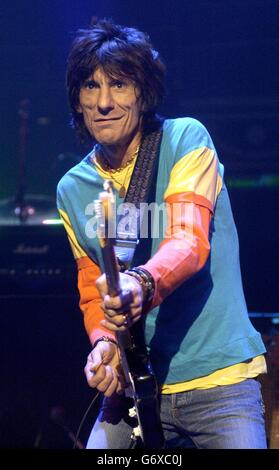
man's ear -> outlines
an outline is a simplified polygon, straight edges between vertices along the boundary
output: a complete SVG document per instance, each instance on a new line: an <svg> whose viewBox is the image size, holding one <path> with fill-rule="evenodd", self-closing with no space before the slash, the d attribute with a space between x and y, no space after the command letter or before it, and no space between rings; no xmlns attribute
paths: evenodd
<svg viewBox="0 0 279 470"><path fill-rule="evenodd" d="M82 109L80 104L79 103L76 107L76 109L77 113L78 113L82 114Z"/></svg>

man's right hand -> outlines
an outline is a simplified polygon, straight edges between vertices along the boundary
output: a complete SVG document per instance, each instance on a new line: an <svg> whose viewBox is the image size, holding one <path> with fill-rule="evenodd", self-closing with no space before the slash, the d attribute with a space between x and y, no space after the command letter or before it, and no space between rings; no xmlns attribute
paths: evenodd
<svg viewBox="0 0 279 470"><path fill-rule="evenodd" d="M84 370L89 386L93 388L96 388L107 397L111 396L114 392L121 393L124 391L124 379L121 368L120 361L120 352L115 344L105 341L100 341L87 357L87 362Z"/></svg>

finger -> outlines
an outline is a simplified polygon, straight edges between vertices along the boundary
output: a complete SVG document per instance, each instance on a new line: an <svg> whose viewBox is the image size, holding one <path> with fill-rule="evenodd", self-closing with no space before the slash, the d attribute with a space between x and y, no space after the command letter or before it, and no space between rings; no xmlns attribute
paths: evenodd
<svg viewBox="0 0 279 470"><path fill-rule="evenodd" d="M122 312L121 312L117 309L118 310L106 308L104 310L105 317L106 315L109 321L110 320L118 316L121 316Z"/></svg>
<svg viewBox="0 0 279 470"><path fill-rule="evenodd" d="M113 376L111 381L104 392L104 395L108 397L112 395L117 389L118 385L118 379L115 371L113 369Z"/></svg>
<svg viewBox="0 0 279 470"><path fill-rule="evenodd" d="M102 381L99 382L97 386L98 390L102 392L106 391L109 385L112 381L114 377L112 369L110 366L105 366L105 375Z"/></svg>
<svg viewBox="0 0 279 470"><path fill-rule="evenodd" d="M122 302L121 304L120 296L114 296L114 297L107 295L105 295L103 304L104 304L105 309L111 309L116 310L122 307Z"/></svg>
<svg viewBox="0 0 279 470"><path fill-rule="evenodd" d="M138 315L133 317L129 315L124 317L126 318L125 319L122 326L126 327L124 328L128 328L130 327L137 321L141 318L141 315Z"/></svg>
<svg viewBox="0 0 279 470"><path fill-rule="evenodd" d="M135 307L142 306L142 295L140 294L136 294L133 299L133 302L130 303L130 308Z"/></svg>
<svg viewBox="0 0 279 470"><path fill-rule="evenodd" d="M90 368L91 367L85 367L85 371L88 383L92 388L97 387L99 383L100 383L105 379L106 373L105 366L101 365L97 371L97 372L92 371Z"/></svg>
<svg viewBox="0 0 279 470"><path fill-rule="evenodd" d="M121 376L119 377L118 375L118 381L116 391L117 394L124 394L125 388L125 381L123 377Z"/></svg>
<svg viewBox="0 0 279 470"><path fill-rule="evenodd" d="M106 275L104 274L102 274L96 281L96 286L102 298L104 298L108 293L108 288L106 279Z"/></svg>
<svg viewBox="0 0 279 470"><path fill-rule="evenodd" d="M127 329L128 328L134 324L137 321L141 318L141 314L140 314L133 316L129 314L127 314L123 316L123 327L124 325Z"/></svg>
<svg viewBox="0 0 279 470"><path fill-rule="evenodd" d="M138 310L142 308L142 303L140 302L141 303L131 304L127 306L122 306L118 308L113 308L109 305L104 305L102 309L105 314L106 315L110 318L112 318L120 314L123 314L124 312L128 312L130 313L133 308L135 312L137 310Z"/></svg>
<svg viewBox="0 0 279 470"><path fill-rule="evenodd" d="M134 290L123 289L119 297L120 301L122 306L127 305L129 305L136 300L134 300L135 294L133 291Z"/></svg>
<svg viewBox="0 0 279 470"><path fill-rule="evenodd" d="M134 292L133 290L123 289L120 295L112 297L113 296L105 295L104 300L104 304L105 308L117 310L122 308L128 306L136 301L136 303L140 302L139 301L139 293L136 291ZM135 299L136 296L138 299L136 300Z"/></svg>
<svg viewBox="0 0 279 470"><path fill-rule="evenodd" d="M133 324L140 320L141 318L141 314L134 316L131 321L132 323Z"/></svg>
<svg viewBox="0 0 279 470"><path fill-rule="evenodd" d="M114 378L110 385L104 393L104 396L109 397L115 392L116 392L118 386L118 382L117 378Z"/></svg>
<svg viewBox="0 0 279 470"><path fill-rule="evenodd" d="M98 367L102 364L105 365L109 364L116 352L116 345L111 342L103 342L101 341L91 352L88 357L88 361L91 366L91 370L95 372L97 372Z"/></svg>
<svg viewBox="0 0 279 470"><path fill-rule="evenodd" d="M119 326L124 326L126 328L130 327L132 323L131 322L131 318L129 314L127 313L126 313L122 315L122 325Z"/></svg>
<svg viewBox="0 0 279 470"><path fill-rule="evenodd" d="M122 326L124 323L126 319L126 315L124 314L119 314L112 317L105 315L105 320L109 322L110 323L114 324L116 326Z"/></svg>
<svg viewBox="0 0 279 470"><path fill-rule="evenodd" d="M124 331L141 319L141 311L140 313L134 316L129 315L127 314L122 315L121 323L116 324L112 322L115 320L102 320L100 323L105 327L115 332L118 331Z"/></svg>
<svg viewBox="0 0 279 470"><path fill-rule="evenodd" d="M102 360L98 361L94 361L96 362L90 361L89 360L89 365L88 370L89 368L90 372L95 374L96 375L98 371L102 364Z"/></svg>
<svg viewBox="0 0 279 470"><path fill-rule="evenodd" d="M140 306L138 307L131 307L129 311L129 313L130 317L134 318L135 317L141 315L142 309L142 307Z"/></svg>
<svg viewBox="0 0 279 470"><path fill-rule="evenodd" d="M122 326L117 326L114 324L106 320L101 320L100 323L103 326L114 332L120 331L121 332L126 330L128 328L123 323Z"/></svg>
<svg viewBox="0 0 279 470"><path fill-rule="evenodd" d="M87 364L89 365L89 369L93 372L97 372L98 369L102 363L102 356L98 349L95 349L91 351L87 358Z"/></svg>

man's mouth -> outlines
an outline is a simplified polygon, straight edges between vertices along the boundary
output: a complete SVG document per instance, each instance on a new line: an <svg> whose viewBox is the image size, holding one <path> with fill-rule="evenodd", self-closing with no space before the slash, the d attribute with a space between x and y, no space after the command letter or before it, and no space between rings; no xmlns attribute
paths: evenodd
<svg viewBox="0 0 279 470"><path fill-rule="evenodd" d="M120 120L123 116L119 116L121 117L115 117L111 118L113 117L107 118L100 118L94 119L94 122L107 122Z"/></svg>

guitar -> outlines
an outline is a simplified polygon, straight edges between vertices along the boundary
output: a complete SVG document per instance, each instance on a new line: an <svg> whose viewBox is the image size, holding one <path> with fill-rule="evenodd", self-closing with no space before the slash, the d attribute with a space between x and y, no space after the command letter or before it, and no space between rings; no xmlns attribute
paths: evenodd
<svg viewBox="0 0 279 470"><path fill-rule="evenodd" d="M164 448L164 438L160 415L158 397L158 389L156 379L151 366L147 349L145 343L143 325L141 319L122 332L116 332L116 337L118 345L120 349L121 363L125 378L128 385L125 389L125 393L128 397L132 397L134 406L129 411L129 415L136 418L137 426L135 426L132 432L131 438L136 446L152 449ZM118 264L114 249L115 239L109 236L109 228L113 234L114 226L114 213L115 200L111 181L107 180L103 183L105 191L99 193L99 199L94 202L95 209L97 220L97 234L100 244L108 288L109 295L113 296L117 296L121 294ZM125 292L125 297L129 294Z"/></svg>

